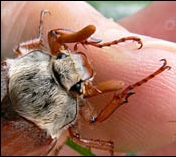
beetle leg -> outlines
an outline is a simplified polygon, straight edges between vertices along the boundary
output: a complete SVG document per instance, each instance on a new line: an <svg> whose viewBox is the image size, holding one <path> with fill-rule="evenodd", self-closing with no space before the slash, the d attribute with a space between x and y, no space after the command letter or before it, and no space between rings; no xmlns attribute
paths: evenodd
<svg viewBox="0 0 176 157"><path fill-rule="evenodd" d="M41 13L40 19L39 34L38 38L24 42L19 44L15 51L19 56L20 54L20 56L25 54L29 52L31 51L29 50L31 50L38 47L42 45L43 28L44 15L47 13L51 13L47 10L43 10Z"/></svg>
<svg viewBox="0 0 176 157"><path fill-rule="evenodd" d="M130 97L133 93L134 95L133 89L134 89L140 86L150 80L154 77L162 72L167 69L169 70L172 67L168 66L167 65L167 61L164 59L163 59L160 61L164 61L163 65L157 70L153 73L140 81L137 82L131 85L126 88L119 94L115 92L114 96L108 105L105 106L98 115L97 117L92 116L90 121L93 122L97 122L95 121L101 122L105 120L118 108L122 105L128 102L128 97ZM105 89L108 87L108 84L106 84ZM110 88L112 88L111 86ZM106 89L105 91L107 91ZM90 94L89 96L91 96ZM94 97L94 94L93 95Z"/></svg>
<svg viewBox="0 0 176 157"><path fill-rule="evenodd" d="M114 143L112 141L108 141L96 139L97 140L91 139L81 138L79 133L75 133L77 132L73 131L73 127L71 127L67 130L69 130L70 138L71 138L75 141L81 145L85 146L89 148L95 148L104 150L108 150L110 152L111 156L113 156L114 150Z"/></svg>
<svg viewBox="0 0 176 157"><path fill-rule="evenodd" d="M84 98L92 97L103 93L114 91L121 90L123 88L124 84L122 81L116 80L111 80L107 81L99 83L96 85L95 86L89 83L89 82L85 84L85 91Z"/></svg>
<svg viewBox="0 0 176 157"><path fill-rule="evenodd" d="M121 43L122 42L126 42L124 41L130 40L138 42L139 45L140 43L140 47L137 49L141 49L143 45L143 44L140 38L134 36L130 36L128 37L124 37L117 40L109 41L111 42L99 43L94 42L84 41L86 42L81 44L90 45L101 48L107 46L115 45Z"/></svg>
<svg viewBox="0 0 176 157"><path fill-rule="evenodd" d="M84 98L87 98L95 96L100 94L104 94L104 93L117 91L121 90L124 86L124 82L117 80L111 80L103 82L96 84L98 85L92 85L91 83L87 82L85 85L85 89ZM86 122L90 123L90 119L94 119L95 116L96 118L98 114L95 111L92 105L90 105L88 101L82 102L85 104L81 106L80 107L80 112L79 112L81 116Z"/></svg>

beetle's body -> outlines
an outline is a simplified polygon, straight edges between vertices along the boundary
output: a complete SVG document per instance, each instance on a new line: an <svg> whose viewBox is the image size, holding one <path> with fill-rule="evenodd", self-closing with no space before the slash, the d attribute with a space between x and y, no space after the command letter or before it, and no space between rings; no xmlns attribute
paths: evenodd
<svg viewBox="0 0 176 157"><path fill-rule="evenodd" d="M72 138L79 143L87 146L101 149L108 150L113 154L114 148L114 143L111 141L103 140L85 139L80 136L79 132L75 132L77 117L80 115L91 123L104 121L119 107L128 102L128 98L135 92L133 90L162 72L166 69L170 69L171 67L167 65L167 61L163 59L164 63L160 68L145 78L127 87L119 93L115 92L122 89L124 85L123 81L115 80L110 80L93 85L94 70L90 64L88 59L84 53L77 51L77 44L90 45L100 48L107 46L115 45L126 40L133 40L139 42L141 48L143 44L140 38L134 37L132 36L123 38L109 42L101 43L101 40L95 40L93 37L91 41L87 39L95 32L95 26L89 25L77 32L68 31L63 29L54 29L48 32L48 41L51 53L46 53L38 49L42 44L42 27L44 14L49 11L45 10L41 12L39 37L35 39L19 44L16 53L18 53L18 58L13 60L11 59L6 60L3 65L1 62L1 71L6 70L9 66L8 76L4 79L7 80L7 95L9 94L13 109L22 117L36 124L40 129L45 130L52 138L58 139L60 136L63 130L68 128L71 138ZM86 103L85 98L112 91L114 91L114 96L106 106L102 109L98 115L94 116L92 111ZM74 47L74 51L71 51L65 43L75 43ZM79 110L84 104L86 112ZM24 130L28 133L28 128ZM34 134L39 135L39 132ZM28 53L25 52L27 48ZM61 31L66 31L66 33Z"/></svg>
<svg viewBox="0 0 176 157"><path fill-rule="evenodd" d="M12 104L14 108L20 115L33 122L42 129L44 129L54 138L58 138L61 132L65 127L68 128L76 119L79 101L81 100L81 97L71 94L71 87L84 78L81 74L86 74L86 71L83 72L84 69L75 64L76 60L79 55L74 53L74 58L67 53L66 58L57 58L50 55L41 51L33 51L21 57L14 60L7 60L7 64L11 65L10 66L9 73L9 91ZM84 88L82 84L81 88Z"/></svg>

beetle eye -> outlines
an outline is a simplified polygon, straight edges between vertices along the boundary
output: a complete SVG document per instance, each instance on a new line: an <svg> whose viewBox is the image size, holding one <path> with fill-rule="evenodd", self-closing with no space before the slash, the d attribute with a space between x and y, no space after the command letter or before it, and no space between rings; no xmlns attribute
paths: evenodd
<svg viewBox="0 0 176 157"><path fill-rule="evenodd" d="M82 92L81 85L82 81L80 81L78 82L71 87L70 90L72 92L74 92L80 95L82 94Z"/></svg>
<svg viewBox="0 0 176 157"><path fill-rule="evenodd" d="M59 53L56 58L57 59L63 59L67 57L68 56L64 53Z"/></svg>

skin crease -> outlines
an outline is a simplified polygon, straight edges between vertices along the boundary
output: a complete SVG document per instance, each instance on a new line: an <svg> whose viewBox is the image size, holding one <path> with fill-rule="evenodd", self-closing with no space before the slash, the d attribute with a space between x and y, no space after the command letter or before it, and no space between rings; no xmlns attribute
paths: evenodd
<svg viewBox="0 0 176 157"><path fill-rule="evenodd" d="M20 42L35 38L38 34L39 18L41 10L46 9L51 10L51 16L46 15L44 22L44 44L46 41L46 34L48 30L55 28L68 28L74 30L78 30L89 24L94 24L97 28L94 37L109 41L122 37L135 35L141 38L144 45L142 49L137 50L139 45L134 42L128 42L120 44L111 48L106 48L100 49L90 46L85 49L80 46L80 50L86 53L92 63L96 72L94 83L111 79L117 79L125 82L126 86L142 79L158 69L163 63L158 61L163 58L167 59L168 63L172 68L170 71L166 71L139 88L135 89L136 94L129 98L129 103L114 112L112 116L104 122L89 126L82 121L80 122L81 134L84 137L94 139L113 140L115 143L115 150L119 152L140 152L145 154L148 150L160 147L160 146L169 145L166 152L175 153L174 149L176 138L175 139L176 129L176 99L175 95L176 89L176 47L175 43L176 39L173 36L173 30L169 31L166 30L164 34L159 33L164 29L157 28L153 37L160 37L157 39L128 32L125 28L129 28L130 31L147 35L151 35L154 28L155 30L154 19L149 26L142 23L142 28L138 23L144 19L142 15L146 16L146 21L150 19L147 15L150 5L140 13L141 16L134 15L119 22L125 27L121 26L111 20L106 18L84 2L2 2L1 21L2 25L1 45L2 59L12 56L12 48L16 46ZM112 94L106 94L105 96L91 99L90 101L94 104L95 108L100 109L110 101ZM72 150L65 145L59 155L66 155L73 154ZM101 151L93 149L96 154L101 155L108 155L108 151ZM171 17L170 13L175 12L171 10L165 14L164 18ZM157 6L159 2L154 2L151 7ZM172 42L165 41L160 39L166 39ZM149 31L143 31L149 27ZM73 11L73 5L76 9ZM128 24L129 19L132 21ZM172 28L176 30L176 26ZM167 38L164 37L167 33ZM172 2L174 6L176 3Z"/></svg>

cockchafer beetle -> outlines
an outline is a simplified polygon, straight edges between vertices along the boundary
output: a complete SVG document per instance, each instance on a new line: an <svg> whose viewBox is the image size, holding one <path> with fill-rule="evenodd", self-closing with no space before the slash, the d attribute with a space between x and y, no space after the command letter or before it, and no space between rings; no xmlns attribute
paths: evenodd
<svg viewBox="0 0 176 157"><path fill-rule="evenodd" d="M94 71L86 55L82 52L77 51L79 43L84 46L91 45L100 48L113 45L130 40L137 41L140 45L139 50L143 44L140 38L132 36L123 38L109 42L103 43L100 40L90 37L96 30L94 25L89 25L77 32L65 29L54 29L48 32L48 41L51 52L51 54L45 52L37 48L42 44L42 34L43 20L45 13L51 13L47 10L41 11L39 37L35 39L19 44L16 50L19 58L13 59L8 59L1 63L1 72L3 76L3 84L7 83L8 86L1 91L7 91L1 98L3 103L1 112L4 114L4 120L1 121L5 125L11 125L18 128L20 123L23 131L29 132L32 127L38 136L29 137L37 143L32 145L45 146L53 140L51 147L47 149L44 153L48 154L60 136L63 130L69 129L70 137L79 143L89 147L93 147L110 151L113 156L114 146L112 141L107 141L100 139L96 140L92 139L85 139L81 137L78 132L75 132L77 117L81 115L84 119L89 120L90 123L101 122L105 120L119 107L128 102L128 98L135 92L132 90L141 85L167 69L172 68L167 65L167 61L163 58L164 64L152 74L138 82L131 85L126 88L120 93L115 92L114 96L107 106L106 105L96 117L92 114L90 108L88 115L82 114L80 109L86 106L86 98L91 97L108 92L117 91L123 88L123 81L111 80L93 85ZM71 51L67 45L67 43L75 43L74 47L74 51ZM10 119L16 120L17 125L13 124L5 119L12 120ZM45 130L49 136L45 136ZM11 105L4 105L8 103ZM26 48L28 51L26 54Z"/></svg>

